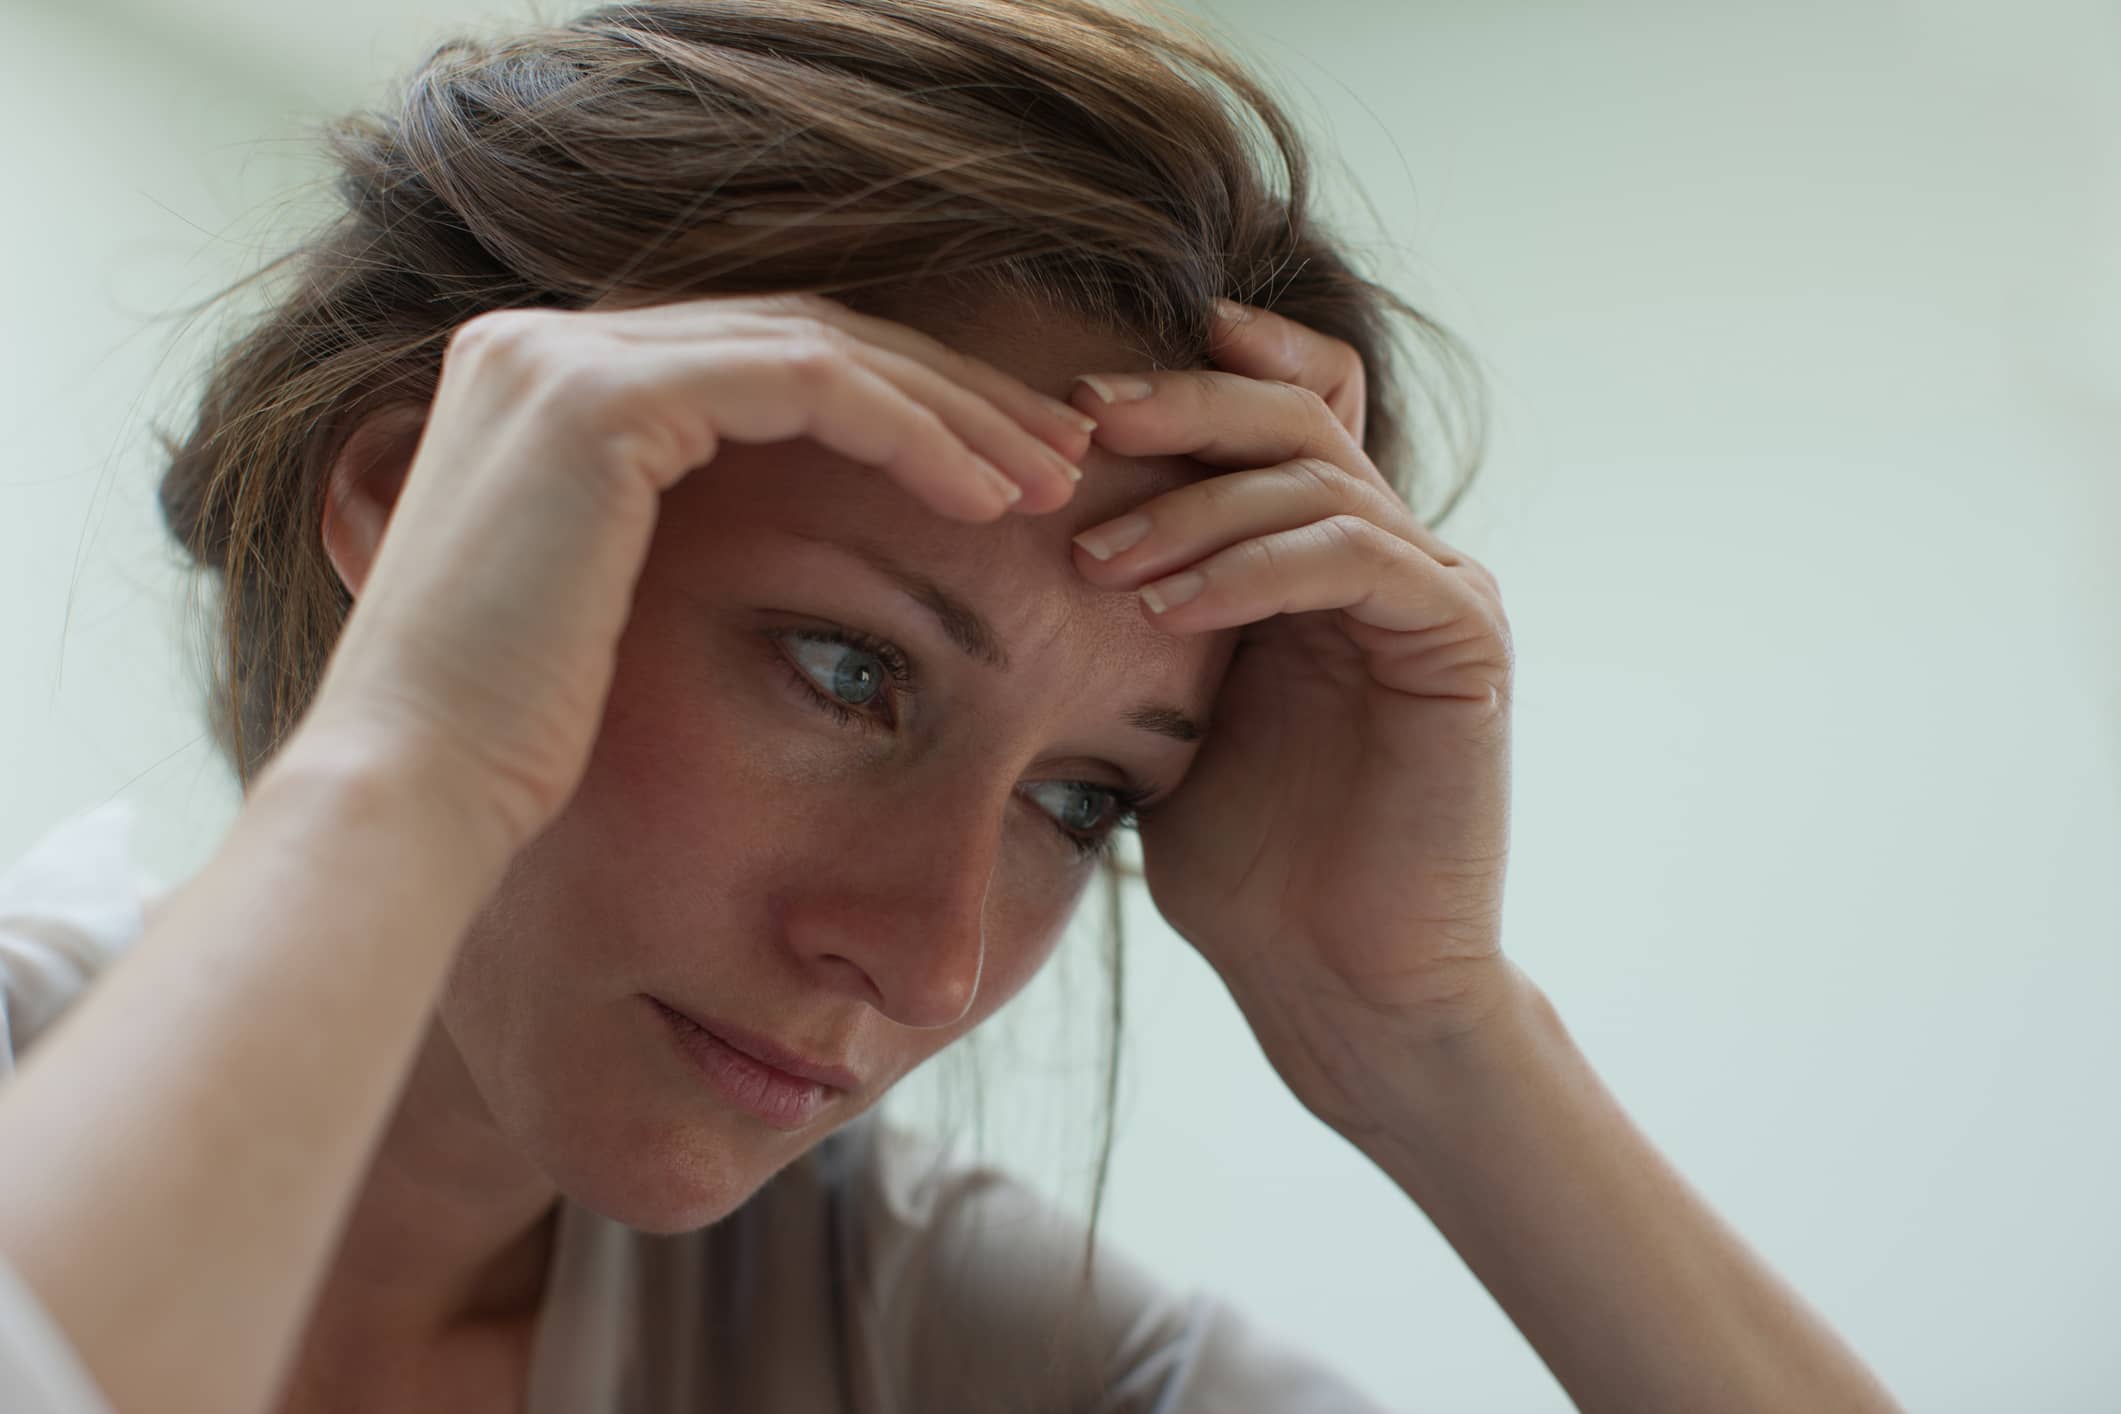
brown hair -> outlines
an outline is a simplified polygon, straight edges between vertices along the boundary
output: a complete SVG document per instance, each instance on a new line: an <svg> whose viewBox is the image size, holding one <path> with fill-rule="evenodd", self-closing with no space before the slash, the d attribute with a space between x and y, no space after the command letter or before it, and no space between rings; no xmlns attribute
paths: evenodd
<svg viewBox="0 0 2121 1414"><path fill-rule="evenodd" d="M1358 273L1313 213L1309 158L1282 107L1235 59L1182 19L1139 17L1087 0L667 0L615 5L492 41L452 40L430 54L385 112L361 112L325 124L342 211L234 290L277 271L285 289L217 353L189 433L168 437L159 502L171 533L222 589L208 701L213 736L245 789L307 707L352 601L324 556L319 532L326 468L361 414L387 401L431 399L451 329L483 311L506 306L581 307L617 289L668 295L811 290L887 317L908 299L1021 297L1132 342L1160 367L1204 367L1211 305L1218 296L1274 309L1354 345L1368 369L1367 452L1410 503L1430 470L1412 435L1407 396L1421 393L1467 473L1431 523L1455 508L1480 458L1479 380L1458 341L1391 291ZM1120 1015L1119 941L1114 908L1106 1121L1090 1224L1092 1242L1110 1154ZM1439 365L1433 383L1406 385L1392 318Z"/></svg>

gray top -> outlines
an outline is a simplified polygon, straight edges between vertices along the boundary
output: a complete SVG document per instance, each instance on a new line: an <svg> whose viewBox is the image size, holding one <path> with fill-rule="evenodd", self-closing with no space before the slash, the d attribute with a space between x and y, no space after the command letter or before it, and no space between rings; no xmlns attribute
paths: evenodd
<svg viewBox="0 0 2121 1414"><path fill-rule="evenodd" d="M841 1128L774 1176L734 1214L704 1229L669 1236L637 1232L562 1197L555 1253L538 1317L526 1414L708 1414L708 1410L791 1414L1197 1414L1284 1410L1315 1414L1385 1414L1350 1383L1258 1330L1216 1298L1166 1290L1121 1254L1100 1246L1090 1287L1079 1291L1083 1228L1026 1185L991 1166L957 1161L948 1147L870 1113ZM129 847L132 807L119 801L67 820L0 877L0 1088L29 1044L142 930L141 904L161 889L134 867ZM0 1408L12 1414L112 1414L69 1343L19 1276L0 1257Z"/></svg>

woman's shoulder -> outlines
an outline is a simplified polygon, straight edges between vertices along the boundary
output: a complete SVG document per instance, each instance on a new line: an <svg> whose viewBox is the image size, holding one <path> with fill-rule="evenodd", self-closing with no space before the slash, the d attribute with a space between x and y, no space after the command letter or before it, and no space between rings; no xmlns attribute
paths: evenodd
<svg viewBox="0 0 2121 1414"><path fill-rule="evenodd" d="M68 817L34 841L30 848L0 869L0 1081L12 1073L16 1061L98 975L136 940L144 927L145 909L164 891L161 883L142 869L135 851L136 808L128 801L114 800Z"/></svg>

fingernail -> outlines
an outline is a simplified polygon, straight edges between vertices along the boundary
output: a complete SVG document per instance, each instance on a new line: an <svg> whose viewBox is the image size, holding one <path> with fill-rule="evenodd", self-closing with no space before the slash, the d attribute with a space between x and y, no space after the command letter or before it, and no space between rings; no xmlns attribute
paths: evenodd
<svg viewBox="0 0 2121 1414"><path fill-rule="evenodd" d="M1205 575L1197 571L1188 571L1142 588L1137 592L1153 611L1159 614L1183 604L1198 596L1205 586Z"/></svg>
<svg viewBox="0 0 2121 1414"><path fill-rule="evenodd" d="M1141 542L1151 530L1151 519L1144 513L1134 513L1075 536L1073 540L1099 561L1108 561L1119 553Z"/></svg>
<svg viewBox="0 0 2121 1414"><path fill-rule="evenodd" d="M1245 318L1245 311L1240 305L1228 299L1218 298L1214 303L1214 310L1217 317L1225 322L1235 322Z"/></svg>
<svg viewBox="0 0 2121 1414"><path fill-rule="evenodd" d="M1077 375L1076 381L1084 383L1106 404L1135 401L1147 398L1154 392L1153 385L1144 379L1126 375L1084 375Z"/></svg>
<svg viewBox="0 0 2121 1414"><path fill-rule="evenodd" d="M1046 401L1060 419L1088 434L1094 434L1100 425L1095 418L1069 404L1049 397Z"/></svg>
<svg viewBox="0 0 2121 1414"><path fill-rule="evenodd" d="M1045 455L1052 464L1073 482L1081 482L1083 475L1081 468L1054 449L1042 443L1041 448Z"/></svg>
<svg viewBox="0 0 2121 1414"><path fill-rule="evenodd" d="M1019 485L991 463L982 458L975 457L1008 504L1013 504L1022 498L1024 493Z"/></svg>

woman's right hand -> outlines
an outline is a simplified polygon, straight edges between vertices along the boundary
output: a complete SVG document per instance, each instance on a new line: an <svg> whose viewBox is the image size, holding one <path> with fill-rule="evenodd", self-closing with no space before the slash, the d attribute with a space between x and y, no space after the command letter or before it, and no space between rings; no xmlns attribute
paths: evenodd
<svg viewBox="0 0 2121 1414"><path fill-rule="evenodd" d="M915 330L816 295L768 295L577 310L507 309L476 316L453 331L416 451L373 564L329 661L314 703L282 755L357 744L357 756L415 773L425 790L451 790L512 849L526 844L562 810L585 770L614 672L616 652L665 490L711 461L722 442L764 443L803 437L884 473L944 516L986 523L1010 509L1050 511L1072 495L1071 465L1089 446L1082 415L1003 372Z"/></svg>

